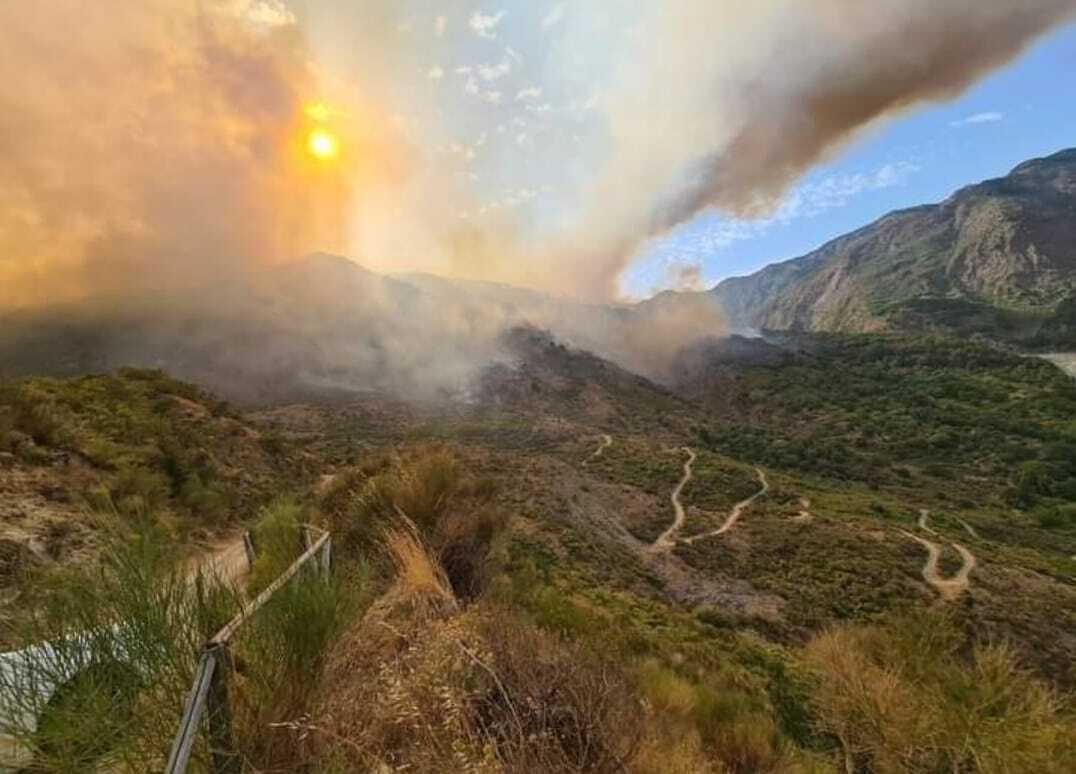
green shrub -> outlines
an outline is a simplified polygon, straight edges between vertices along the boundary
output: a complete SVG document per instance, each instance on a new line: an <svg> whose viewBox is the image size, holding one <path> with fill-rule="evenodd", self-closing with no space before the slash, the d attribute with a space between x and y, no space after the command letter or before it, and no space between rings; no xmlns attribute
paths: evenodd
<svg viewBox="0 0 1076 774"><path fill-rule="evenodd" d="M94 770L94 766L112 771L140 772L156 768L169 751L204 640L234 614L238 606L235 593L209 578L191 579L181 572L158 535L143 532L132 541L112 543L101 568L68 572L55 580L38 615L27 622L17 634L23 642L50 642L50 647L25 650L20 668L0 671L0 693L7 708L15 708L1 732L35 754L28 771L77 772ZM37 685L56 685L60 688L47 701ZM21 724L23 713L38 719L36 730ZM195 755L204 762L204 746Z"/></svg>
<svg viewBox="0 0 1076 774"><path fill-rule="evenodd" d="M283 499L264 508L258 522L251 531L251 537L255 547L255 559L248 583L251 593L256 594L269 585L295 562L304 550L302 524L302 507L293 501Z"/></svg>
<svg viewBox="0 0 1076 774"><path fill-rule="evenodd" d="M338 634L346 606L341 606L339 588L332 579L311 572L302 573L280 589L239 634L233 646L242 679L236 681L234 693L236 740L242 758L257 771L297 771L302 748L291 735L271 730L276 726L296 720L309 712L311 703L320 688L319 675L330 644Z"/></svg>
<svg viewBox="0 0 1076 774"><path fill-rule="evenodd" d="M1066 530L1076 528L1076 503L1066 503L1061 505L1051 506L1041 506L1034 511L1033 515L1041 528L1051 530Z"/></svg>
<svg viewBox="0 0 1076 774"><path fill-rule="evenodd" d="M128 465L119 469L113 476L108 486L112 500L116 503L118 509L123 515L134 516L158 510L166 503L170 495L169 482L163 474L140 466Z"/></svg>

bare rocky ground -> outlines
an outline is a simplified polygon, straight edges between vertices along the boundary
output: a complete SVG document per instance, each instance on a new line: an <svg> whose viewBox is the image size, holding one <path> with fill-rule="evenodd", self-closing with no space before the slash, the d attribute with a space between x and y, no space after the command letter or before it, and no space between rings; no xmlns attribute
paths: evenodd
<svg viewBox="0 0 1076 774"><path fill-rule="evenodd" d="M1076 352L1069 352L1065 353L1053 353L1043 354L1042 357L1052 362L1068 374L1076 379Z"/></svg>

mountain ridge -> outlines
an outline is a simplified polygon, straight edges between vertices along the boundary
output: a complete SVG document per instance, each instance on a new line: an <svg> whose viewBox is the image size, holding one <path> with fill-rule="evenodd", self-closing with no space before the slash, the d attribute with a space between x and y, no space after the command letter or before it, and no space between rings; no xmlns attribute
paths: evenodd
<svg viewBox="0 0 1076 774"><path fill-rule="evenodd" d="M1008 175L963 187L943 201L894 211L863 227L831 240L809 254L767 266L751 275L726 279L708 292L723 306L734 328L862 332L939 330L957 333L973 332L1008 341L1066 343L1076 338L1067 304L1076 294L1076 168L1076 149L1067 149L1049 156L1020 163Z"/></svg>

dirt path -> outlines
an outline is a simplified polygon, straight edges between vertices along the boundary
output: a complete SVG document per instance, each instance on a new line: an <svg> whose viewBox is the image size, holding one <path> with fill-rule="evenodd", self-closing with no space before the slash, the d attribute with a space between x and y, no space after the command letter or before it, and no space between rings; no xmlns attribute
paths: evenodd
<svg viewBox="0 0 1076 774"><path fill-rule="evenodd" d="M918 527L923 530L931 534L935 535L937 534L935 530L928 526L928 519L930 514L929 510L921 509L919 512Z"/></svg>
<svg viewBox="0 0 1076 774"><path fill-rule="evenodd" d="M922 571L922 575L925 581L936 589L946 601L954 601L964 592L968 589L970 575L977 565L977 561L973 554L961 545L954 543L950 544L961 556L963 563L956 575L949 579L942 578L939 568L941 556L941 548L935 543L902 530L903 534L922 545L928 551L928 557Z"/></svg>
<svg viewBox="0 0 1076 774"><path fill-rule="evenodd" d="M604 451L610 447L613 443L613 439L611 435L603 434L600 438L598 449L582 464L585 466L591 462L598 459L603 455Z"/></svg>
<svg viewBox="0 0 1076 774"><path fill-rule="evenodd" d="M688 458L684 465L684 473L682 478L671 494L670 500L674 509L674 520L672 525L652 544L651 549L655 551L669 551L676 545L676 536L682 528L686 517L685 511L680 500L680 496L684 488L693 478L692 466L697 458L696 453L688 447L684 447L680 450L687 454Z"/></svg>
<svg viewBox="0 0 1076 774"><path fill-rule="evenodd" d="M242 535L213 545L207 552L192 558L188 565L188 575L193 578L199 572L209 576L215 576L225 583L231 585L238 585L250 571Z"/></svg>
<svg viewBox="0 0 1076 774"><path fill-rule="evenodd" d="M703 539L719 536L731 530L737 523L745 510L756 500L768 492L770 487L764 472L761 468L755 468L761 486L760 490L750 497L736 504L733 508L725 522L719 529L709 532L683 539L683 542L689 545Z"/></svg>
<svg viewBox="0 0 1076 774"><path fill-rule="evenodd" d="M799 504L801 509L796 516L792 518L792 522L805 523L810 521L814 518L810 511L811 501L805 497L801 497L799 500Z"/></svg>

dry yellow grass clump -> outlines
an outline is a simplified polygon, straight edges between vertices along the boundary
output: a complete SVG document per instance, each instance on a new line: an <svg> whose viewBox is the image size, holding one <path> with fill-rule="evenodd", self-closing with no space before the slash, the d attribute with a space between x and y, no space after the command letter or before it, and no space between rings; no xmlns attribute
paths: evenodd
<svg viewBox="0 0 1076 774"><path fill-rule="evenodd" d="M507 611L485 602L462 609L438 561L412 530L400 529L387 533L385 542L397 572L392 587L341 639L330 656L325 677L326 693L311 725L320 744L321 764L343 770L375 770L381 766L421 772L502 772L621 771L633 755L642 711L623 674L581 648L525 623Z"/></svg>
<svg viewBox="0 0 1076 774"><path fill-rule="evenodd" d="M850 769L895 774L925 771L996 772L1039 772L1046 774L1076 771L1076 721L1064 709L1053 691L1019 667L1011 650L1004 646L976 644L966 653L964 639L948 616L930 612L897 620L883 627L841 626L820 635L807 647L806 658L821 674L816 698L820 725L842 742Z"/></svg>

